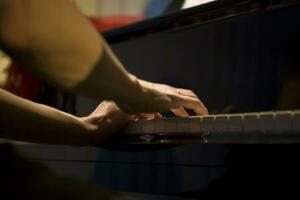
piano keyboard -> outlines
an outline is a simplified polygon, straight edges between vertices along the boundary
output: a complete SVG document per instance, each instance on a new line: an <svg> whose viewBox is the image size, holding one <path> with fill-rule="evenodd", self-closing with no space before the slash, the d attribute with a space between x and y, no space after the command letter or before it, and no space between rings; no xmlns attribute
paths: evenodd
<svg viewBox="0 0 300 200"><path fill-rule="evenodd" d="M120 134L120 139L122 143L131 144L200 144L212 143L233 144L235 143L240 144L252 143L257 144L274 143L279 144L300 143L300 110L293 111L275 111L252 113L228 114L223 114L203 116L198 116L187 118L174 118L154 120L141 120L130 124L124 134Z"/></svg>

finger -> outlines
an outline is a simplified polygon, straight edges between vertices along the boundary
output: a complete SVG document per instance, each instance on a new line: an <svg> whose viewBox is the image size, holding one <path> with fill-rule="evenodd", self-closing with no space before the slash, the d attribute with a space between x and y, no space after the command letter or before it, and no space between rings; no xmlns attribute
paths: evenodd
<svg viewBox="0 0 300 200"><path fill-rule="evenodd" d="M208 110L204 104L199 98L198 101L200 103L206 114L206 115L209 114Z"/></svg>
<svg viewBox="0 0 300 200"><path fill-rule="evenodd" d="M179 94L192 97L199 99L199 98L193 91L185 89L178 89L178 94Z"/></svg>
<svg viewBox="0 0 300 200"><path fill-rule="evenodd" d="M139 119L150 120L151 120L155 118L155 114L153 113L140 113L137 115L141 118Z"/></svg>
<svg viewBox="0 0 300 200"><path fill-rule="evenodd" d="M115 103L111 101L103 101L89 114L92 115L103 115L107 113L119 112L123 112L121 111L120 111L119 107L117 107Z"/></svg>
<svg viewBox="0 0 300 200"><path fill-rule="evenodd" d="M198 96L198 95L195 94L192 90L182 89L178 89L178 94L191 97L196 98L199 102L200 100L200 102L204 108L204 109L208 110L207 109L203 103Z"/></svg>
<svg viewBox="0 0 300 200"><path fill-rule="evenodd" d="M189 117L189 115L185 110L183 107L178 107L180 108L174 108L170 110L178 117Z"/></svg>
<svg viewBox="0 0 300 200"><path fill-rule="evenodd" d="M191 97L195 98L200 101L201 104L204 109L208 112L207 108L205 106L198 96L199 95L196 95L193 91L185 89L179 89L179 94L180 94Z"/></svg>
<svg viewBox="0 0 300 200"><path fill-rule="evenodd" d="M130 115L130 121L133 121L134 122L139 120L141 118L139 116L135 115Z"/></svg>
<svg viewBox="0 0 300 200"><path fill-rule="evenodd" d="M183 103L185 108L191 109L198 115L206 115L208 114L208 110L207 109L200 100L197 100L193 98L189 97L185 97Z"/></svg>
<svg viewBox="0 0 300 200"><path fill-rule="evenodd" d="M185 108L193 110L197 115L206 115L208 114L208 110L207 109L199 99L192 97L181 95L180 96L176 96L173 100L174 103L179 106L183 106Z"/></svg>
<svg viewBox="0 0 300 200"><path fill-rule="evenodd" d="M101 130L100 128L102 134L98 134L99 136L99 141L102 141L106 139L112 135L113 134L118 132L126 127L130 121L130 116L129 116L126 114L118 113L120 114L115 114L108 117L110 118L106 118L104 122L102 119L99 125L98 123L99 128L101 125Z"/></svg>
<svg viewBox="0 0 300 200"><path fill-rule="evenodd" d="M159 113L154 113L155 115L155 119L162 119L164 117Z"/></svg>

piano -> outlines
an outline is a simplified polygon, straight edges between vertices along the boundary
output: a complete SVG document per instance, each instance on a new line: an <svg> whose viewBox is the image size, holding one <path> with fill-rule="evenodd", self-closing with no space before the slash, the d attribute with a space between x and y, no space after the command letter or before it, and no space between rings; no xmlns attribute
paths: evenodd
<svg viewBox="0 0 300 200"><path fill-rule="evenodd" d="M187 144L296 144L300 143L300 110L294 111L279 111L275 112L271 111L267 112L226 114L222 114L203 116L194 116L187 118L172 118L152 120L141 120L131 123L124 133L120 134L118 139L117 137L111 139L111 142L120 146L127 144L135 145L142 144L154 145L157 144L174 144L178 145Z"/></svg>
<svg viewBox="0 0 300 200"><path fill-rule="evenodd" d="M103 33L115 52L129 71L146 80L165 83L194 90L206 104L211 114L203 117L175 118L168 116L160 120L133 122L124 132L117 135L99 147L74 147L27 144L15 145L19 152L32 159L41 161L60 174L76 177L80 179L100 186L123 191L173 196L196 199L215 196L221 192L225 196L236 196L238 191L248 194L266 193L270 196L280 193L299 195L295 184L300 178L298 159L300 151L299 145L300 73L299 63L300 31L300 0L218 0L213 2L192 8L171 13L121 28ZM98 103L80 96L77 99L77 110L80 115L86 114Z"/></svg>

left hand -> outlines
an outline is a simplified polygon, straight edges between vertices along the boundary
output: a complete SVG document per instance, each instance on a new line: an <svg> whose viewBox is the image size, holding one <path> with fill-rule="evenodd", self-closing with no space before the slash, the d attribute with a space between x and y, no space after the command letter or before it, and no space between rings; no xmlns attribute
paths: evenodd
<svg viewBox="0 0 300 200"><path fill-rule="evenodd" d="M94 144L98 144L107 139L114 134L117 133L126 127L126 126L133 118L133 116L127 114L118 108L114 102L110 101L103 101L89 116L81 118L87 126L89 136L91 136L91 143Z"/></svg>
<svg viewBox="0 0 300 200"><path fill-rule="evenodd" d="M139 119L149 120L153 119L162 118L162 116L158 113L142 113L138 115L130 115L122 111L114 102L110 101L103 101L89 116L81 118L84 123L86 127L87 133L91 139L90 141L90 145L94 145L99 144L107 139L113 135L121 131L126 128L126 127L130 121L135 121Z"/></svg>

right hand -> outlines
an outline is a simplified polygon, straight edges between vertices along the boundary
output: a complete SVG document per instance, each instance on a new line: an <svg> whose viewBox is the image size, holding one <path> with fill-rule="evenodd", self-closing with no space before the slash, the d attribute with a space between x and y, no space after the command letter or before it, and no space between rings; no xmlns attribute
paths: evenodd
<svg viewBox="0 0 300 200"><path fill-rule="evenodd" d="M178 88L173 87L168 85L148 82L143 80L138 80L139 86L141 89L141 94L134 97L132 102L124 104L125 103L118 103L118 106L124 111L128 113L136 114L143 113L154 113L159 112L172 111L176 116L181 117L188 117L189 115L185 109L190 109L194 111L198 115L207 115L208 111L202 102L194 92L190 90Z"/></svg>

